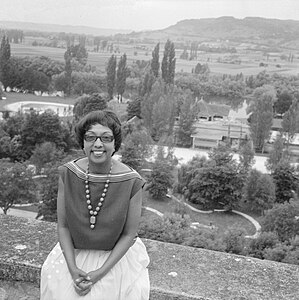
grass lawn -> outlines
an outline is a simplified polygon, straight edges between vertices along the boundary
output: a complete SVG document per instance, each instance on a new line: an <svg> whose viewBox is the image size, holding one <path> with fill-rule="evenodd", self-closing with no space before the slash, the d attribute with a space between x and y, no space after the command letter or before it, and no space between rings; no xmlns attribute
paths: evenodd
<svg viewBox="0 0 299 300"><path fill-rule="evenodd" d="M243 229L246 233L246 235L253 235L255 232L255 228L252 223L243 217L234 213L228 212L216 212L207 214L195 212L190 209L186 207L185 211L191 218L193 222L198 222L204 225L213 225L217 228L219 232L224 232L230 229ZM170 212L175 212L178 204L175 200L169 199L162 201L152 199L148 194L148 192L144 192L144 197L143 205L153 208L163 213Z"/></svg>

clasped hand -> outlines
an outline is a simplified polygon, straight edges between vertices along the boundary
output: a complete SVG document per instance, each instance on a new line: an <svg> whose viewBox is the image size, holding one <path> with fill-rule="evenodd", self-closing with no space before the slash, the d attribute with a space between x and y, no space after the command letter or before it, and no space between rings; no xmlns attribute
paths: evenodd
<svg viewBox="0 0 299 300"><path fill-rule="evenodd" d="M92 282L90 281L88 277L80 277L76 279L75 278L74 283L75 290L80 296L84 296L90 292L92 286Z"/></svg>
<svg viewBox="0 0 299 300"><path fill-rule="evenodd" d="M76 291L78 295L83 296L87 295L90 291L92 287L92 285L98 281L98 277L96 272L94 271L92 271L88 273L86 273L81 270L79 271L81 272L77 272L76 277L73 282L74 282L74 286Z"/></svg>

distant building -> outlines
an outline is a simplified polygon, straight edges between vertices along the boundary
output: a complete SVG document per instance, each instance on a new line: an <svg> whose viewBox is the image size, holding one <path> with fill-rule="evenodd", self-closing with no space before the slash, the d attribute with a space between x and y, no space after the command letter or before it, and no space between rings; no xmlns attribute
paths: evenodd
<svg viewBox="0 0 299 300"><path fill-rule="evenodd" d="M197 103L199 110L199 112L196 123L194 125L195 129L194 134L191 135L192 139L192 148L210 149L217 146L221 142L227 141L231 144L232 148L238 149L242 141L248 140L250 135L249 128L247 121L248 116L246 112L247 105L245 101L240 109L236 110L231 109L231 107L227 105L209 104L202 99Z"/></svg>
<svg viewBox="0 0 299 300"><path fill-rule="evenodd" d="M192 145L193 148L210 149L217 146L221 142L227 141L231 144L232 148L238 149L242 141L248 140L250 135L249 126L240 122L236 121L216 121L212 122L206 121L204 122L202 121L195 124L195 133L191 135L193 140Z"/></svg>

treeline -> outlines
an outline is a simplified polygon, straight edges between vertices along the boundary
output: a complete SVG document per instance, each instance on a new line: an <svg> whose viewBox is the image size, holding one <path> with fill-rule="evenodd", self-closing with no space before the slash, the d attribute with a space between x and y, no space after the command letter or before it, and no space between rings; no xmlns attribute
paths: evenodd
<svg viewBox="0 0 299 300"><path fill-rule="evenodd" d="M14 29L0 29L0 39L1 39L5 36L7 37L9 42L12 43L19 44L17 43L22 43L24 39L24 32L22 30Z"/></svg>

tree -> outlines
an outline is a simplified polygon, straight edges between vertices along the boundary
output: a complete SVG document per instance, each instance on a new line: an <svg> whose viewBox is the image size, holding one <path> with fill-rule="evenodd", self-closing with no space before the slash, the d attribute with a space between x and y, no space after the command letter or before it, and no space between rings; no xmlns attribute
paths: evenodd
<svg viewBox="0 0 299 300"><path fill-rule="evenodd" d="M121 161L134 169L138 171L140 171L142 164L142 159L139 155L138 151L135 145L131 140L127 140L127 141L123 147L122 146L121 155Z"/></svg>
<svg viewBox="0 0 299 300"><path fill-rule="evenodd" d="M241 188L243 184L242 179L239 175L236 164L226 164L217 166L208 165L200 169L198 173L190 183L188 186L189 196L188 200L193 203L202 205L206 209L213 209L221 207L228 211L233 209L238 206L241 194Z"/></svg>
<svg viewBox="0 0 299 300"><path fill-rule="evenodd" d="M202 66L200 63L196 63L198 64L195 67L194 72L195 74L199 74L208 75L210 73L210 69L207 63L206 64L202 64Z"/></svg>
<svg viewBox="0 0 299 300"><path fill-rule="evenodd" d="M70 47L68 47L64 55L65 65L65 84L64 89L63 89L66 94L70 95L71 91L71 81L72 69L73 71L71 62L72 58Z"/></svg>
<svg viewBox="0 0 299 300"><path fill-rule="evenodd" d="M141 109L142 117L145 126L149 131L152 137L155 141L159 141L161 137L168 137L172 136L175 121L175 117L177 113L177 107L180 96L182 92L174 86L170 86L166 85L164 81L158 79L155 83L152 88L152 92L143 98L141 105Z"/></svg>
<svg viewBox="0 0 299 300"><path fill-rule="evenodd" d="M223 241L225 245L225 252L230 253L238 254L240 255L244 254L244 248L246 244L245 232L241 229L235 229L233 230L228 230L225 234L223 238Z"/></svg>
<svg viewBox="0 0 299 300"><path fill-rule="evenodd" d="M146 128L147 128L150 132L152 127L153 121L153 109L154 105L157 101L164 93L165 85L161 80L157 80L153 86L151 92L145 95L141 102L141 109L142 119L144 120L144 124Z"/></svg>
<svg viewBox="0 0 299 300"><path fill-rule="evenodd" d="M151 91L156 79L152 72L146 72L146 73L143 79L140 84L139 89L139 96L142 97L143 97L150 94Z"/></svg>
<svg viewBox="0 0 299 300"><path fill-rule="evenodd" d="M136 98L129 102L128 106L127 107L127 117L129 121L132 117L137 116L139 118L141 118L141 101L140 97L136 97Z"/></svg>
<svg viewBox="0 0 299 300"><path fill-rule="evenodd" d="M0 83L1 81L5 89L8 87L9 83L10 63L11 51L9 42L8 37L4 36L2 37L0 48Z"/></svg>
<svg viewBox="0 0 299 300"><path fill-rule="evenodd" d="M144 165L147 159L149 159L152 155L153 154L152 147L153 142L147 131L144 127L138 126L133 126L131 133L127 134L127 135L124 140L124 147L121 152L122 156L122 160L125 164L127 160L131 160L130 155L128 152L133 152L132 157L134 157L134 160L138 160L138 163L140 167ZM134 148L134 151L131 149ZM137 170L140 168L136 168Z"/></svg>
<svg viewBox="0 0 299 300"><path fill-rule="evenodd" d="M30 159L30 160L36 167L37 173L41 173L42 168L48 163L52 162L55 160L59 159L59 157L62 157L63 153L62 151L57 149L55 144L51 142L45 142L36 146Z"/></svg>
<svg viewBox="0 0 299 300"><path fill-rule="evenodd" d="M285 242L283 241L288 241L294 237L299 234L299 222L297 218L299 215L299 204L295 201L290 201L290 203L277 204L271 209L267 211L262 223L262 232L272 232L278 235L280 241Z"/></svg>
<svg viewBox="0 0 299 300"><path fill-rule="evenodd" d="M33 112L27 115L24 123L21 130L21 141L25 158L28 159L32 155L36 145L41 144L45 142L51 142L55 144L58 149L66 149L68 146L66 140L66 133L61 123L60 119L58 115L51 111L47 111L41 114Z"/></svg>
<svg viewBox="0 0 299 300"><path fill-rule="evenodd" d="M272 172L273 172L278 165L283 162L287 162L291 159L290 158L289 152L285 149L285 139L280 135L278 135L274 141L273 144L273 148L270 150L269 155L267 159L265 164L268 170Z"/></svg>
<svg viewBox="0 0 299 300"><path fill-rule="evenodd" d="M157 151L157 155L155 161L153 165L151 174L148 180L148 185L146 189L153 198L159 200L165 200L168 189L172 187L173 183L173 179L172 170L173 168L172 161L170 161L164 151L163 147L158 147Z"/></svg>
<svg viewBox="0 0 299 300"><path fill-rule="evenodd" d="M272 124L273 116L273 105L275 101L276 97L276 93L273 87L267 85L255 89L253 96L255 100L251 104L249 108L249 112L251 112L250 121L250 127L251 137L256 150L264 152L264 146L265 142L269 137Z"/></svg>
<svg viewBox="0 0 299 300"><path fill-rule="evenodd" d="M293 100L293 96L286 90L284 90L280 93L278 93L277 97L277 101L275 102L274 107L275 112L279 114L283 114L288 111L291 105Z"/></svg>
<svg viewBox="0 0 299 300"><path fill-rule="evenodd" d="M159 74L160 63L159 62L159 48L160 44L158 43L157 43L152 53L151 68L151 70L154 76L157 78Z"/></svg>
<svg viewBox="0 0 299 300"><path fill-rule="evenodd" d="M79 121L78 120L88 113L95 110L103 110L107 108L107 100L105 95L100 93L94 93L94 94L87 96L82 96L78 98L77 99L73 109L75 120Z"/></svg>
<svg viewBox="0 0 299 300"><path fill-rule="evenodd" d="M25 68L21 73L22 80L21 83L22 88L31 92L38 91L44 92L49 90L50 78L43 73L35 70L31 67L28 68Z"/></svg>
<svg viewBox="0 0 299 300"><path fill-rule="evenodd" d="M19 112L17 112L17 113L6 118L1 126L6 133L12 138L16 135L19 135L21 132L22 124L23 124L25 119L25 115L23 113Z"/></svg>
<svg viewBox="0 0 299 300"><path fill-rule="evenodd" d="M188 188L189 184L200 171L201 168L206 165L207 159L205 156L198 156L198 155L193 157L190 161L185 164L181 165L181 166L178 170L178 182L176 186L176 190L177 192L186 196L186 198L189 198L190 194Z"/></svg>
<svg viewBox="0 0 299 300"><path fill-rule="evenodd" d="M254 156L254 151L252 148L252 143L250 140L246 140L241 146L239 150L239 166L240 172L247 175L250 170L255 161Z"/></svg>
<svg viewBox="0 0 299 300"><path fill-rule="evenodd" d="M251 239L249 243L247 253L248 251L248 255L261 259L264 259L265 251L267 249L271 249L275 247L279 242L278 235L274 232L269 232L265 231L260 234L256 239Z"/></svg>
<svg viewBox="0 0 299 300"><path fill-rule="evenodd" d="M11 163L7 161L2 159L0 162L0 206L5 214L7 214L7 210L15 204L18 203L35 202L36 196L34 192L35 188L35 185L33 180L31 171L28 170L26 164L16 163Z"/></svg>
<svg viewBox="0 0 299 300"><path fill-rule="evenodd" d="M188 185L188 192L187 197L190 202L202 205L203 208L210 209L221 207L227 210L230 210L237 207L241 196L241 192L243 185L243 176L240 176L237 163L233 160L231 152L224 146L220 146L217 148L213 149L209 156L209 160L203 167L198 170L193 178Z"/></svg>
<svg viewBox="0 0 299 300"><path fill-rule="evenodd" d="M151 128L151 136L154 141L159 141L162 137L165 138L172 136L173 127L175 119L176 98L166 94L160 97L157 102L153 105L152 118L153 122Z"/></svg>
<svg viewBox="0 0 299 300"><path fill-rule="evenodd" d="M117 62L116 60L116 56L112 55L109 60L108 63L106 70L107 74L107 89L109 97L109 99L113 99L114 87L115 87L116 71L116 66Z"/></svg>
<svg viewBox="0 0 299 300"><path fill-rule="evenodd" d="M244 186L243 193L243 200L246 204L246 208L247 208L253 211L258 211L262 214L264 214L264 210L272 208L275 201L275 185L271 177L267 174L263 174L259 171L255 169L251 170Z"/></svg>
<svg viewBox="0 0 299 300"><path fill-rule="evenodd" d="M80 66L78 67L81 69L85 66L87 62L88 54L85 47L84 37L83 36L83 40L81 36L81 40L79 44L75 45L71 45L67 48L69 48L69 53L73 60L75 60L71 63L75 64L76 61Z"/></svg>
<svg viewBox="0 0 299 300"><path fill-rule="evenodd" d="M220 144L216 147L211 149L211 150L209 153L209 159L213 161L217 167L218 166L225 165L231 163L235 163L234 159L233 161L233 155L232 151L229 146L228 146L224 144Z"/></svg>
<svg viewBox="0 0 299 300"><path fill-rule="evenodd" d="M174 84L175 68L176 61L175 56L175 52L174 43L172 42L168 39L165 45L163 58L161 66L162 73L162 77L166 84Z"/></svg>
<svg viewBox="0 0 299 300"><path fill-rule="evenodd" d="M289 145L294 138L296 132L298 132L299 128L299 100L295 99L283 116L282 124L282 131L286 137L287 147L289 147Z"/></svg>
<svg viewBox="0 0 299 300"><path fill-rule="evenodd" d="M276 192L276 202L279 203L289 202L291 198L293 198L298 186L298 179L295 173L295 170L293 166L291 166L289 162L282 161L277 165L272 174L273 180L275 184L276 188L275 190Z"/></svg>
<svg viewBox="0 0 299 300"><path fill-rule="evenodd" d="M191 136L194 131L194 124L196 116L197 116L198 110L191 95L189 94L184 100L180 108L179 120L178 120L175 134L176 138L176 144L183 147L190 147L192 144L192 140Z"/></svg>
<svg viewBox="0 0 299 300"><path fill-rule="evenodd" d="M117 69L116 78L116 89L118 97L118 98L122 103L122 97L125 91L126 85L127 72L127 68L126 64L127 60L126 54L123 54L120 58Z"/></svg>

